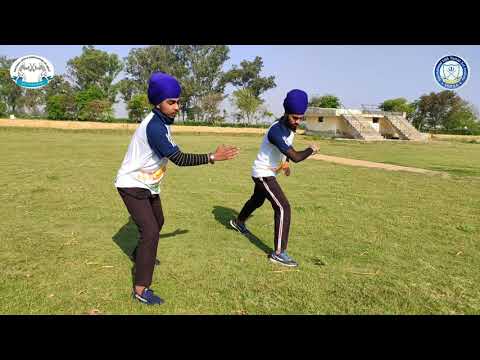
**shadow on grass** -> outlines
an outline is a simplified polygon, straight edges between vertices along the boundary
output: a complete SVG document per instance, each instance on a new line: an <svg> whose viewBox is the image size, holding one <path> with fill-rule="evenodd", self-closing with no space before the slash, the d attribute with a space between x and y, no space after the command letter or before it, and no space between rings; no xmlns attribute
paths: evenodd
<svg viewBox="0 0 480 360"><path fill-rule="evenodd" d="M123 226L119 230L112 238L119 248L131 259L133 252L138 244L138 232L137 227L135 223L131 217L129 217L129 221ZM177 229L170 233L160 233L160 239L168 238L187 233L188 230Z"/></svg>
<svg viewBox="0 0 480 360"><path fill-rule="evenodd" d="M229 224L230 220L236 218L238 214L234 209L227 208L220 206L214 206L212 213L217 221L228 229L228 230L235 231ZM274 250L268 246L253 234L249 232L249 234L244 235L250 242L256 246L266 254L269 254Z"/></svg>
<svg viewBox="0 0 480 360"><path fill-rule="evenodd" d="M124 253L133 263L132 272L132 282L135 274L135 264L132 255L138 244L138 232L137 227L131 216L129 217L129 221L118 230L118 231L112 238L114 242ZM168 238L187 233L187 230L176 229L175 231L168 233L164 234L160 233L160 239Z"/></svg>

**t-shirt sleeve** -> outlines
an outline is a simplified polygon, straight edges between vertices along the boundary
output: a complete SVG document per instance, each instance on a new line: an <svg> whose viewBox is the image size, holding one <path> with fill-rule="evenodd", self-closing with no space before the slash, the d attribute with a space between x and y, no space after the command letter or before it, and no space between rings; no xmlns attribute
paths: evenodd
<svg viewBox="0 0 480 360"><path fill-rule="evenodd" d="M269 130L268 135L268 140L275 146L285 155L287 155L286 153L290 147L292 146L287 144L285 140L279 127L275 126L274 126Z"/></svg>
<svg viewBox="0 0 480 360"><path fill-rule="evenodd" d="M147 126L146 132L149 145L159 158L167 157L176 152L179 151L179 147L175 144L173 140L169 134L164 124L156 121L154 122L151 121Z"/></svg>

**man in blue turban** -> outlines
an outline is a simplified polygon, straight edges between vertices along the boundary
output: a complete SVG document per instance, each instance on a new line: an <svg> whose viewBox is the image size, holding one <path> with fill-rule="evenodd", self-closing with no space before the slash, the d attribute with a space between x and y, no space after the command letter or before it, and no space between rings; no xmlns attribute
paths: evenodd
<svg viewBox="0 0 480 360"><path fill-rule="evenodd" d="M181 86L175 78L165 73L157 72L150 77L147 92L149 101L153 106L152 110L139 125L132 138L122 164L119 170L115 181L115 185L139 231L140 236L138 245L132 255L132 259L135 263L134 287L132 292L133 298L142 303L152 305L161 304L165 301L155 294L150 288L152 281L160 232L164 223L164 219L160 197L160 184L166 173L169 160L178 166L196 166L234 158L238 153L238 148L231 146L218 146L215 152L206 154L189 154L182 152L173 140L170 127L180 108Z"/></svg>
<svg viewBox="0 0 480 360"><path fill-rule="evenodd" d="M273 123L268 130L261 145L260 150L253 164L252 177L255 185L253 194L243 207L237 218L230 221L230 225L236 230L243 234L248 234L249 230L245 227L245 222L255 210L263 205L265 198L269 200L274 210L274 250L269 256L270 260L281 265L295 268L299 264L286 253L290 226L291 211L290 204L275 177L283 171L286 176L290 176L289 159L296 163L304 160L318 151L318 147L313 144L303 151L296 151L292 146L295 132L308 106L308 95L302 90L295 89L288 92L283 103L285 111L284 115Z"/></svg>

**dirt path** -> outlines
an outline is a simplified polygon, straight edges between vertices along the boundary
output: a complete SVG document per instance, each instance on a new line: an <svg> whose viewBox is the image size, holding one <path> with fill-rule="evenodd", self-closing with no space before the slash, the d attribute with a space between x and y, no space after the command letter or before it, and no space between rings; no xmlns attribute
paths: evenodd
<svg viewBox="0 0 480 360"><path fill-rule="evenodd" d="M7 119L0 119L0 126L13 127L23 127L46 128L69 129L114 129L135 130L138 126L138 124L106 123L82 121L63 121L41 120L35 120L17 119L13 120ZM267 130L263 128L245 128L223 127L193 126L184 126L172 125L172 131L176 133L221 133L244 134L264 134ZM304 131L298 131L299 135Z"/></svg>
<svg viewBox="0 0 480 360"><path fill-rule="evenodd" d="M321 154L317 154L310 157L312 159L316 160L320 160L343 165L356 166L372 168L377 168L392 171L406 171L410 172L426 174L435 175L440 175L443 177L449 177L448 173L435 171L412 167L401 166L389 164L360 160L325 155Z"/></svg>
<svg viewBox="0 0 480 360"><path fill-rule="evenodd" d="M109 123L92 122L82 121L64 121L42 120L10 119L0 119L0 126L11 127L21 127L44 128L69 129L136 129L138 125L136 124L123 124L117 123L113 124Z"/></svg>
<svg viewBox="0 0 480 360"><path fill-rule="evenodd" d="M432 134L431 137L432 140L451 140L472 141L480 141L480 136L476 135L457 135L437 134Z"/></svg>

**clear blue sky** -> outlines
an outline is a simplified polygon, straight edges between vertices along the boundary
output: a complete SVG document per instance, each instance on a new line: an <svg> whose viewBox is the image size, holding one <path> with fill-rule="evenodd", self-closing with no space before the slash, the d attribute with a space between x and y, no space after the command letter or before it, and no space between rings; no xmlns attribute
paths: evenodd
<svg viewBox="0 0 480 360"><path fill-rule="evenodd" d="M278 45L264 45L246 46L232 45L230 49L230 59L225 64L225 70L245 59L251 60L260 55L264 61L263 76L274 75L277 87L266 92L263 96L269 109L277 116L282 113L282 102L286 92L294 87L305 90L310 96L331 93L338 96L346 107L355 108L363 104L377 104L386 99L397 97L404 97L411 101L426 93L433 91L437 92L443 90L433 78L433 69L438 59L445 55L458 55L468 62L470 70L469 81L456 93L480 109L480 80L478 69L480 69L480 46L476 45L467 46L453 45L438 46L418 45L365 46L361 45L301 45L296 46ZM12 58L30 54L44 56L53 63L56 73L64 73L67 60L81 53L81 45L55 46L30 46L0 45L0 54ZM126 56L131 48L142 47L146 45L95 45L100 49L118 54L122 58ZM117 104L115 108L117 117L126 117L126 112L123 104Z"/></svg>

